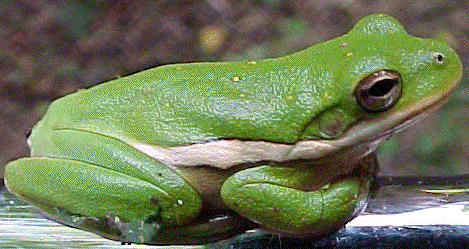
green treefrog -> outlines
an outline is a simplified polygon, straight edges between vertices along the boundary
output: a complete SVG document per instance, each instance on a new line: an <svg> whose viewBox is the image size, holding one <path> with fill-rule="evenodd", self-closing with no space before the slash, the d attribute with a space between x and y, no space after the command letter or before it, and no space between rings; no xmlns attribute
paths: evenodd
<svg viewBox="0 0 469 249"><path fill-rule="evenodd" d="M338 230L365 208L371 183L377 172L377 165L374 153L378 143L441 105L458 85L462 74L462 65L456 52L441 41L410 36L398 21L386 14L374 14L362 18L347 34L280 58L231 62L212 62L165 65L120 78L68 95L53 102L44 117L34 128L28 140L32 156L11 162L6 167L5 184L10 191L38 207L47 217L70 226L94 232L104 237L125 242L152 244L193 244L210 243L242 233L248 229L261 228L273 233L294 237L322 236Z"/></svg>

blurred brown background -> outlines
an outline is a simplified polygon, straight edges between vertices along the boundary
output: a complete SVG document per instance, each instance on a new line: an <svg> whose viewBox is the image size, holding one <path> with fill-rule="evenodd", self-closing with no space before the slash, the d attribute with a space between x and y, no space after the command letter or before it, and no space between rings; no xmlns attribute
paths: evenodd
<svg viewBox="0 0 469 249"><path fill-rule="evenodd" d="M151 1L15 1L1 0L0 6L0 178L3 178L3 166L10 160L28 155L26 140L27 133L40 118L51 101L68 93L118 77L159 65L178 62L211 61L258 59L285 55L322 41L338 36L348 31L357 20L370 13L382 12L392 15L402 22L411 34L423 37L438 37L445 40L455 48L462 58L464 65L468 65L469 51L469 1L420 0L416 1L370 1L366 0L320 1L245 0ZM454 174L468 172L469 153L469 89L465 78L455 96L441 111L400 136L395 137L380 149L380 158L384 165L381 171L386 174Z"/></svg>

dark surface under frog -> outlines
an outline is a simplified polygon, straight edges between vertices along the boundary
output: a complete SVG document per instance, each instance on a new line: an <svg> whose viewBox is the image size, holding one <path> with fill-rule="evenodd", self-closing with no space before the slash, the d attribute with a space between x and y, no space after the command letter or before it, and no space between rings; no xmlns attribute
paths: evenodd
<svg viewBox="0 0 469 249"><path fill-rule="evenodd" d="M423 244L427 248L469 248L469 224L467 225L405 226L383 226L379 227L363 226L349 226L327 237L315 239L304 239L281 237L275 235L258 232L250 232L234 238L205 246L205 248L229 249L268 248L276 249L285 248L348 248L352 247L367 248L422 248ZM37 216L28 204L11 195L1 188L0 195L0 231L1 235L0 248L55 248L59 246L63 248L95 248L99 246L109 248L123 248L120 242L104 239L96 235L79 230L66 227ZM133 244L124 246L127 248L154 248L154 246L146 246Z"/></svg>

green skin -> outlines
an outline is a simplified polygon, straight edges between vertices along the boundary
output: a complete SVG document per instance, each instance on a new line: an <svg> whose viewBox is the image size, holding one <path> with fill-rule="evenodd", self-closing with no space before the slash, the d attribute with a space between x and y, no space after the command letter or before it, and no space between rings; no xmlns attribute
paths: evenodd
<svg viewBox="0 0 469 249"><path fill-rule="evenodd" d="M43 119L35 126L29 139L32 157L20 159L7 164L5 182L11 192L35 205L47 216L64 224L94 232L108 238L128 242L152 244L193 244L214 242L258 227L277 233L299 237L324 235L340 228L365 207L370 183L377 172L377 163L373 151L381 140L442 104L457 86L462 74L462 66L458 56L449 46L439 40L418 38L407 34L398 21L387 15L377 14L364 17L347 34L280 58L252 61L182 64L161 66L108 82L64 97L53 102ZM401 84L393 103L378 111L369 110L357 98L356 90L364 78L381 70L390 70L401 75ZM171 154L172 149L184 151ZM212 146L223 142L223 147Z"/></svg>

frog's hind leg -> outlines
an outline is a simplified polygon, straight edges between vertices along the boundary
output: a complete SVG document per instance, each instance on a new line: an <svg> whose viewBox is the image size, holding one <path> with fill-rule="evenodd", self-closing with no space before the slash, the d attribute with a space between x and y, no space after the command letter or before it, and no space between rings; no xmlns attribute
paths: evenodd
<svg viewBox="0 0 469 249"><path fill-rule="evenodd" d="M65 224L97 233L105 237L128 242L144 243L153 242L153 236L165 228L182 226L193 221L200 213L203 206L201 198L197 191L168 166L149 157L120 140L95 133L77 130L64 129L62 130L53 130L43 135L37 133L32 142L34 146L33 157L20 159L9 164L6 171L8 188L14 193L22 197L40 208L42 212L53 219Z"/></svg>

